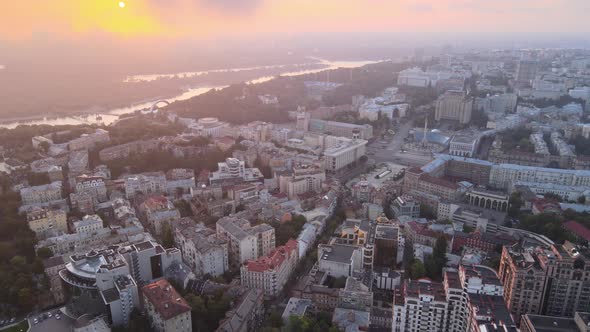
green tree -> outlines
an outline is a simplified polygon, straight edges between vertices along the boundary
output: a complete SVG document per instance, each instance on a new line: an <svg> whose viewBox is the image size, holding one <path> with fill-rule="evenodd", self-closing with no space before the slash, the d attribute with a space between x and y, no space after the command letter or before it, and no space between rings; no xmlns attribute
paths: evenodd
<svg viewBox="0 0 590 332"><path fill-rule="evenodd" d="M414 280L424 277L426 272L425 269L424 265L420 260L416 259L414 259L411 264L410 267L409 274L411 279Z"/></svg>
<svg viewBox="0 0 590 332"><path fill-rule="evenodd" d="M436 219L436 213L432 207L429 205L424 203L420 205L420 216L421 218L425 218L429 220Z"/></svg>
<svg viewBox="0 0 590 332"><path fill-rule="evenodd" d="M578 197L577 202L580 204L585 204L586 202L586 197L582 195L583 196Z"/></svg>
<svg viewBox="0 0 590 332"><path fill-rule="evenodd" d="M44 247L43 248L39 248L37 251L37 256L42 259L46 259L52 257L53 255L53 254L50 248Z"/></svg>
<svg viewBox="0 0 590 332"><path fill-rule="evenodd" d="M172 228L168 222L164 222L162 226L162 245L166 248L170 248L174 247L174 237L173 233Z"/></svg>
<svg viewBox="0 0 590 332"><path fill-rule="evenodd" d="M518 217L521 208L524 202L523 201L521 195L521 193L517 192L513 192L510 197L509 200L509 205L508 209L507 214L512 217Z"/></svg>

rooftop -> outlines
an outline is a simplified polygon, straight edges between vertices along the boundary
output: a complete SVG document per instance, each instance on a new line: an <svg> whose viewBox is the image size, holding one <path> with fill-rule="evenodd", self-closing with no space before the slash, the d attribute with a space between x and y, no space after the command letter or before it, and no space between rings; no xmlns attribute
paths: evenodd
<svg viewBox="0 0 590 332"><path fill-rule="evenodd" d="M349 264L351 261L354 251L358 249L353 246L342 245L336 244L331 245L324 245L319 248L322 250L322 255L321 259L323 260L332 261Z"/></svg>
<svg viewBox="0 0 590 332"><path fill-rule="evenodd" d="M191 311L191 307L170 284L166 279L162 279L147 285L142 288L142 292L147 300L152 304L160 316L165 320L173 318L181 314Z"/></svg>
<svg viewBox="0 0 590 332"><path fill-rule="evenodd" d="M577 331L578 329L573 318L565 317L560 317L539 315L529 314L525 314L523 318L531 324L534 328L536 332L564 332Z"/></svg>

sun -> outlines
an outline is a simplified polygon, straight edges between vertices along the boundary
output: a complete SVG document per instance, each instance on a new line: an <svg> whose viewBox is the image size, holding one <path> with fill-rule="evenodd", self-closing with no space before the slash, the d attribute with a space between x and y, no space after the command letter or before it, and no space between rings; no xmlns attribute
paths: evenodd
<svg viewBox="0 0 590 332"><path fill-rule="evenodd" d="M118 4L120 8L125 8L126 5L124 1L120 1Z"/></svg>

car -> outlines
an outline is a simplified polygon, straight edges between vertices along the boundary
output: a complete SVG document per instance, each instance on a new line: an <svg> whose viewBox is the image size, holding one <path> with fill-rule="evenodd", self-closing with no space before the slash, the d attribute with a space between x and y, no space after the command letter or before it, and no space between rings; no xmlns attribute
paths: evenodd
<svg viewBox="0 0 590 332"><path fill-rule="evenodd" d="M9 322L12 323L13 323L17 320L16 319L14 316L13 318L11 318Z"/></svg>
<svg viewBox="0 0 590 332"><path fill-rule="evenodd" d="M33 322L35 325L39 323L39 321L36 317L35 319L34 317Z"/></svg>
<svg viewBox="0 0 590 332"><path fill-rule="evenodd" d="M50 319L53 315L51 312L48 312L47 314Z"/></svg>
<svg viewBox="0 0 590 332"><path fill-rule="evenodd" d="M55 317L58 321L59 320L61 319L61 316L58 314L56 314Z"/></svg>

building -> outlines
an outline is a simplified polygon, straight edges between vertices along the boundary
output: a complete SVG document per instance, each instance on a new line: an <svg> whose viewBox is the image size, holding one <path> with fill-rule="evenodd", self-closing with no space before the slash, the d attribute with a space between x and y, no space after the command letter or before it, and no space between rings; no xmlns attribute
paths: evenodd
<svg viewBox="0 0 590 332"><path fill-rule="evenodd" d="M151 152L158 151L160 143L154 139L150 140L140 140L127 143L106 148L99 151L99 159L104 162L113 160L118 159L122 159L127 158L132 155L138 155L145 154Z"/></svg>
<svg viewBox="0 0 590 332"><path fill-rule="evenodd" d="M371 320L370 316L370 312L351 309L341 308L335 308L332 318L332 323L336 326L341 330L349 332L355 332L368 331Z"/></svg>
<svg viewBox="0 0 590 332"><path fill-rule="evenodd" d="M352 186L352 196L356 199L361 203L367 202L372 203L377 193L377 190L374 185L368 181L364 180L359 181Z"/></svg>
<svg viewBox="0 0 590 332"><path fill-rule="evenodd" d="M457 121L462 124L470 123L473 106L473 99L460 90L449 90L439 97L436 102L435 119L436 121L447 120Z"/></svg>
<svg viewBox="0 0 590 332"><path fill-rule="evenodd" d="M236 305L226 313L225 318L219 322L219 326L216 332L247 332L256 331L261 328L264 317L264 294L262 290L258 289L248 289L239 298Z"/></svg>
<svg viewBox="0 0 590 332"><path fill-rule="evenodd" d="M450 142L449 150L449 154L456 156L467 157L474 157L479 145L479 137L476 137L468 135L454 135Z"/></svg>
<svg viewBox="0 0 590 332"><path fill-rule="evenodd" d="M155 234L162 234L164 224L180 218L180 213L169 199L163 196L153 196L148 198L140 205L139 210L151 229L154 230Z"/></svg>
<svg viewBox="0 0 590 332"><path fill-rule="evenodd" d="M64 260L62 256L54 256L43 261L44 271L47 278L49 282L50 292L53 298L55 304L60 304L65 302L65 296L62 281L59 275L59 271L65 268L65 264Z"/></svg>
<svg viewBox="0 0 590 332"><path fill-rule="evenodd" d="M194 221L188 218L183 218L172 222L172 229L174 233L174 238L175 246L181 250L184 262L193 269L194 273L199 276L208 275L215 277L223 275L229 268L229 261L228 244L227 242L217 238L215 231L205 227L204 225L194 223Z"/></svg>
<svg viewBox="0 0 590 332"><path fill-rule="evenodd" d="M518 96L513 93L506 93L504 94L498 94L490 96L483 98L476 98L476 109L487 113L502 114L513 113L516 108L518 100Z"/></svg>
<svg viewBox="0 0 590 332"><path fill-rule="evenodd" d="M418 280L406 280L401 290L397 290L394 294L393 319L392 331L399 332L434 331L438 332L449 331L447 328L447 318L449 305L443 284L430 281L426 279Z"/></svg>
<svg viewBox="0 0 590 332"><path fill-rule="evenodd" d="M439 80L446 80L452 78L453 74L447 71L424 71L417 67L413 67L415 68L410 68L400 71L398 75L397 84L418 87L424 87L435 86Z"/></svg>
<svg viewBox="0 0 590 332"><path fill-rule="evenodd" d="M128 199L134 198L138 194L148 195L153 195L165 193L167 188L167 183L165 175L163 172L151 172L149 173L145 173L128 176L125 179L125 194Z"/></svg>
<svg viewBox="0 0 590 332"><path fill-rule="evenodd" d="M307 132L310 128L311 114L308 112L304 112L299 111L301 112L297 112L296 119L296 129L299 131Z"/></svg>
<svg viewBox="0 0 590 332"><path fill-rule="evenodd" d="M416 200L410 195L401 195L396 198L391 204L391 208L394 213L396 217L403 216L408 216L412 218L418 218L420 215L420 202Z"/></svg>
<svg viewBox="0 0 590 332"><path fill-rule="evenodd" d="M100 129L96 129L94 133L87 134L83 134L78 138L72 140L68 142L68 149L71 151L82 149L90 149L94 148L97 144L101 143L105 143L110 141L110 137L108 131L98 128Z"/></svg>
<svg viewBox="0 0 590 332"><path fill-rule="evenodd" d="M503 192L487 190L485 188L477 187L472 187L466 194L467 199L470 205L503 212L506 212L509 204L509 195L503 193Z"/></svg>
<svg viewBox="0 0 590 332"><path fill-rule="evenodd" d="M73 229L75 233L85 233L89 234L94 233L102 229L103 229L103 221L101 217L97 215L86 215L80 220L73 223Z"/></svg>
<svg viewBox="0 0 590 332"><path fill-rule="evenodd" d="M56 181L49 184L27 187L21 189L20 192L22 203L22 205L28 205L48 203L54 201L58 201L62 199L62 182Z"/></svg>
<svg viewBox="0 0 590 332"><path fill-rule="evenodd" d="M537 247L516 245L509 247L504 247L499 270L500 279L505 287L504 297L507 305L513 315L519 318L524 314L539 314L551 316L572 317L578 311L587 312L590 307L590 282L587 277L590 273L590 267L585 263L590 256L586 248L579 248L567 241L562 245L541 246Z"/></svg>
<svg viewBox="0 0 590 332"><path fill-rule="evenodd" d="M218 162L218 171L209 173L209 180L210 184L226 181L244 181L246 182L259 181L264 178L264 177L258 168L246 168L244 161L234 158L227 158L225 162Z"/></svg>
<svg viewBox="0 0 590 332"><path fill-rule="evenodd" d="M27 212L27 222L30 228L36 235L38 239L43 239L61 233L67 233L68 230L66 210L61 209L34 208Z"/></svg>
<svg viewBox="0 0 590 332"><path fill-rule="evenodd" d="M201 136L210 137L219 137L223 135L223 129L229 127L227 123L219 121L218 118L210 117L206 117L198 119L197 123L189 126L189 129L194 133Z"/></svg>
<svg viewBox="0 0 590 332"><path fill-rule="evenodd" d="M241 284L246 287L251 288L261 289L266 297L273 297L278 296L289 279L297 264L298 260L298 254L297 241L291 239L283 246L277 247L267 255L254 260L248 260L242 265L240 274Z"/></svg>
<svg viewBox="0 0 590 332"><path fill-rule="evenodd" d="M106 313L110 324L127 326L132 310L139 307L138 285L162 277L166 269L175 262L181 261L180 250L173 248L164 250L160 245L147 241L125 247L113 246L104 249L92 250L84 254L69 256L70 263L65 264L65 269L59 270L59 275L62 280L66 297L66 309L70 315L77 316L84 314L99 314Z"/></svg>
<svg viewBox="0 0 590 332"><path fill-rule="evenodd" d="M490 176L490 185L496 188L507 189L513 182L518 181L573 186L590 186L590 171L586 170L574 170L550 168L536 167L507 164L494 164L491 169Z"/></svg>
<svg viewBox="0 0 590 332"><path fill-rule="evenodd" d="M543 332L548 331L557 332L586 332L590 331L590 313L577 312L573 318L565 317L548 316L531 314L524 314L521 321L520 330L522 332Z"/></svg>
<svg viewBox="0 0 590 332"><path fill-rule="evenodd" d="M307 310L311 307L312 301L308 299L304 299L293 297L291 297L288 302L282 315L283 325L287 326L291 317L295 316L296 317L303 317L310 312Z"/></svg>
<svg viewBox="0 0 590 332"><path fill-rule="evenodd" d="M326 148L323 153L325 157L325 168L327 172L335 173L345 168L350 165L355 165L360 158L365 155L367 141L360 139L340 139L339 143Z"/></svg>
<svg viewBox="0 0 590 332"><path fill-rule="evenodd" d="M252 227L248 221L244 219L240 219L232 217L223 217L216 224L216 233L219 238L228 242L229 256L229 263L232 268L239 268L241 264L249 260L255 260L260 257L269 255L272 250L275 249L275 231L273 227L267 224L262 224Z"/></svg>
<svg viewBox="0 0 590 332"><path fill-rule="evenodd" d="M292 172L289 172L283 175L279 175L279 189L281 193L286 193L290 199L294 199L298 195L309 192L321 192L322 183L326 180L325 172L322 168L315 165L307 164L305 165L300 165L294 166Z"/></svg>
<svg viewBox="0 0 590 332"><path fill-rule="evenodd" d="M403 246L401 239L401 233L398 227L393 224L379 224L375 226L373 247L374 249L374 254L373 265L379 267L396 268L399 258L403 257L399 254Z"/></svg>
<svg viewBox="0 0 590 332"><path fill-rule="evenodd" d="M330 121L318 119L309 119L309 131L324 134L352 139L370 140L373 136L373 127L367 124L363 125L352 124L343 122ZM298 117L298 122L302 122L301 127L306 123L302 120L300 121Z"/></svg>
<svg viewBox="0 0 590 332"><path fill-rule="evenodd" d="M518 63L516 77L516 81L530 85L534 79L535 80L537 72L537 62L533 60L520 60Z"/></svg>
<svg viewBox="0 0 590 332"><path fill-rule="evenodd" d="M158 332L187 332L192 331L191 308L187 301L175 290L166 279L162 279L153 283L144 286L142 289L144 310L152 328Z"/></svg>
<svg viewBox="0 0 590 332"><path fill-rule="evenodd" d="M318 247L318 255L319 271L323 272L335 278L352 276L354 271L359 271L362 269L363 259L362 249L360 247L348 245L341 245L337 244L329 245L320 244Z"/></svg>

